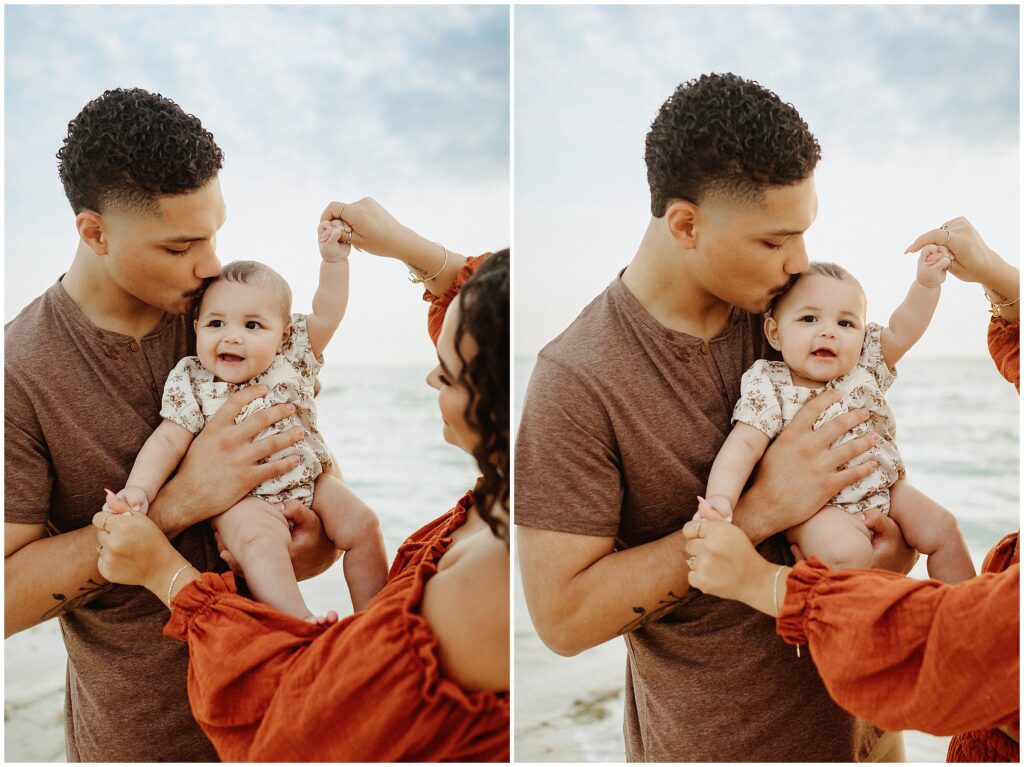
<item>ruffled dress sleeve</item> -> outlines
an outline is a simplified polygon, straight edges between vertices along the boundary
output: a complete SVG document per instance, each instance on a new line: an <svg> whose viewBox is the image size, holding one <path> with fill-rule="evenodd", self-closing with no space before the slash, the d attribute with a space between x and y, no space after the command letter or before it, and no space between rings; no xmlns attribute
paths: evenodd
<svg viewBox="0 0 1024 767"><path fill-rule="evenodd" d="M939 736L1011 723L1019 718L1019 563L1000 574L985 574L953 586L933 580L915 580L888 571L851 569L833 573L818 560L797 563L788 577L786 598L777 622L778 635L791 644L808 644L812 658L832 698L846 710L886 730L919 729Z"/></svg>
<svg viewBox="0 0 1024 767"><path fill-rule="evenodd" d="M281 351L281 355L301 376L306 385L312 386L323 365L323 358L317 359L313 353L308 332L307 315L296 313L291 316L292 330Z"/></svg>
<svg viewBox="0 0 1024 767"><path fill-rule="evenodd" d="M204 429L205 421L201 406L195 396L192 379L193 372L200 366L198 358L193 356L181 359L169 375L165 384L160 414L162 418L176 423L196 435Z"/></svg>
<svg viewBox="0 0 1024 767"><path fill-rule="evenodd" d="M770 375L770 362L766 360L758 360L742 376L740 388L740 397L734 408L732 422L742 422L760 430L770 438L777 436L783 427L782 408Z"/></svg>
<svg viewBox="0 0 1024 767"><path fill-rule="evenodd" d="M993 317L988 327L988 347L993 360L1001 375L1016 387L1019 393L1020 371L1020 363L1019 322L1010 323L1000 318Z"/></svg>
<svg viewBox="0 0 1024 767"><path fill-rule="evenodd" d="M883 354L881 344L881 334L885 327L877 323L868 323L866 330L861 356L857 365L869 371L876 381L882 393L887 392L896 378L896 371L888 366Z"/></svg>
<svg viewBox="0 0 1024 767"><path fill-rule="evenodd" d="M435 346L442 327L443 321L448 308L458 294L465 283L475 272L480 265L491 253L487 253L469 258L457 274L453 284L440 296L435 296L428 290L424 290L423 299L431 304L428 312L428 333Z"/></svg>
<svg viewBox="0 0 1024 767"><path fill-rule="evenodd" d="M187 642L190 656L188 687L193 713L223 761L350 762L509 761L509 704L508 695L464 690L441 674L438 641L419 612L425 584L437 571L437 563L450 541L450 533L464 522L469 495L453 511L406 542L384 589L372 600L367 609L328 628L314 626L238 595L232 575L205 574L175 595L172 616L163 633Z"/></svg>

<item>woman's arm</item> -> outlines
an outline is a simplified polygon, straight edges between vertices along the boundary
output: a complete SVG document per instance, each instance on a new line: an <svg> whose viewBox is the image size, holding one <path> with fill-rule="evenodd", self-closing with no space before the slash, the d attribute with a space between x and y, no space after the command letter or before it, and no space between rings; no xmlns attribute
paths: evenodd
<svg viewBox="0 0 1024 767"><path fill-rule="evenodd" d="M401 224L373 198L364 198L351 203L331 202L321 215L321 221L342 220L352 227L351 244L358 249L376 255L393 258L400 261L421 280L425 288L436 296L441 296L451 287L465 262L465 257L425 238Z"/></svg>
<svg viewBox="0 0 1024 767"><path fill-rule="evenodd" d="M690 585L718 597L737 599L766 614L778 616L778 632L788 643L809 645L812 658L831 696L844 708L888 730L913 729L945 735L1004 724L1012 718L1019 704L1019 564L998 575L988 574L954 585L916 580L878 570L847 570L833 573L818 561L798 563L794 568L780 568L760 558L741 531L723 521L689 522L683 529L689 555L696 557Z"/></svg>

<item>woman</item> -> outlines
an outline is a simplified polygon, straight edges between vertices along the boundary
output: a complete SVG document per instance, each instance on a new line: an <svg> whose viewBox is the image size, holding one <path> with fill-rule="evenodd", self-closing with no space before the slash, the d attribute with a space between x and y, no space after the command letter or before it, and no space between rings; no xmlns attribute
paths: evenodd
<svg viewBox="0 0 1024 767"><path fill-rule="evenodd" d="M708 594L741 601L777 619L777 632L790 644L806 644L829 692L839 705L887 730L917 729L939 735L954 735L947 756L948 761L1019 761L1019 532L1005 536L986 557L981 576L954 586L934 581L918 581L885 571L851 570L833 573L816 560L798 562L793 569L770 564L759 556L739 529L718 517L688 522L683 530L693 565L689 584ZM1019 272L986 246L967 219L958 218L919 237L907 252L916 251L928 243L946 245L956 258L949 271L960 279L981 284L992 305L988 347L999 370L1019 390Z"/></svg>
<svg viewBox="0 0 1024 767"><path fill-rule="evenodd" d="M508 449L509 251L467 259L426 240L401 225L372 199L351 204L330 203L321 220L342 220L351 226L350 242L359 249L403 261L427 289L429 332L437 347L439 363L426 380L437 391L446 440L475 456L483 476L453 509L413 534L397 553L386 584L364 611L329 626L308 624L238 595L233 574L198 573L143 514L99 512L94 519L101 543L99 570L112 582L143 585L173 609L164 633L189 643L189 692L194 715L225 761L509 761Z"/></svg>

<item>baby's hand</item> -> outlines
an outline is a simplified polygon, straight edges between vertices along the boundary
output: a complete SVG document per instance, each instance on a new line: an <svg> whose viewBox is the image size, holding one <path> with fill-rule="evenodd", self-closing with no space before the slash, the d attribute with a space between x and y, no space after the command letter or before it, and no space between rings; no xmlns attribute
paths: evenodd
<svg viewBox="0 0 1024 767"><path fill-rule="evenodd" d="M703 519L722 520L731 522L733 509L730 501L722 496L710 496L706 499L702 497L698 496L698 509L693 519Z"/></svg>
<svg viewBox="0 0 1024 767"><path fill-rule="evenodd" d="M126 505L133 511L143 514L148 514L149 500L145 490L136 486L127 486L116 494L116 498ZM105 503L103 509L115 513L119 513L122 509L112 508L109 503Z"/></svg>
<svg viewBox="0 0 1024 767"><path fill-rule="evenodd" d="M321 221L318 227L319 249L323 260L329 262L339 262L347 259L351 250L351 241L353 234L352 227L341 219L332 219L328 221Z"/></svg>
<svg viewBox="0 0 1024 767"><path fill-rule="evenodd" d="M948 249L941 245L929 244L922 249L919 256L917 268L917 281L929 288L937 288L943 283L946 277L946 273L953 263L952 255Z"/></svg>

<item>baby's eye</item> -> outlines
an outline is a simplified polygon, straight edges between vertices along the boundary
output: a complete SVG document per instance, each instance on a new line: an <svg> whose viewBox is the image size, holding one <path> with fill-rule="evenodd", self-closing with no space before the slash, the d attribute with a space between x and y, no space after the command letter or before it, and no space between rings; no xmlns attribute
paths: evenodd
<svg viewBox="0 0 1024 767"><path fill-rule="evenodd" d="M849 320L840 320L838 324L842 327L850 328L854 328L855 326L854 322Z"/></svg>
<svg viewBox="0 0 1024 767"><path fill-rule="evenodd" d="M258 321L250 320L245 323L246 329L253 330L263 327Z"/></svg>
<svg viewBox="0 0 1024 767"><path fill-rule="evenodd" d="M812 315L805 315L800 317L798 321L805 323L812 323L816 322L816 317Z"/></svg>
<svg viewBox="0 0 1024 767"><path fill-rule="evenodd" d="M218 320L214 319L216 320L211 320L207 323L207 327L216 328L221 328L224 324L222 320Z"/></svg>

